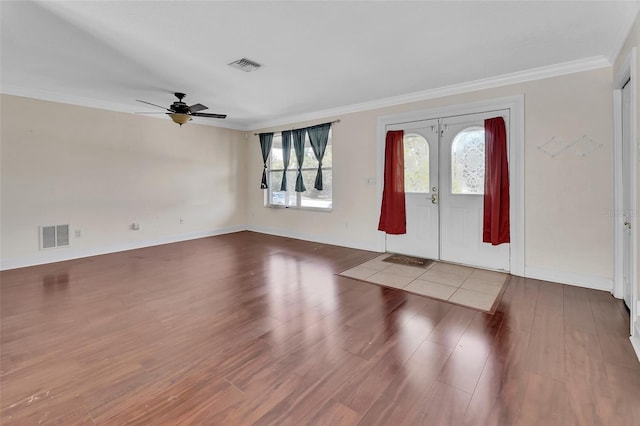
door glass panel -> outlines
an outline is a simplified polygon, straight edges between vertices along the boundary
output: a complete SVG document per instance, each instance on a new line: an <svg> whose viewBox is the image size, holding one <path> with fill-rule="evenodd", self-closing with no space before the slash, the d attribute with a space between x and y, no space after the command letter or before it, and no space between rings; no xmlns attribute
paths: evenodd
<svg viewBox="0 0 640 426"><path fill-rule="evenodd" d="M420 193L429 193L429 146L427 140L421 135L413 133L405 134L403 139L404 151L404 167L405 192Z"/></svg>
<svg viewBox="0 0 640 426"><path fill-rule="evenodd" d="M485 144L484 129L481 127L470 127L463 130L457 134L452 144L451 153L451 188L452 194L484 194L485 166Z"/></svg>

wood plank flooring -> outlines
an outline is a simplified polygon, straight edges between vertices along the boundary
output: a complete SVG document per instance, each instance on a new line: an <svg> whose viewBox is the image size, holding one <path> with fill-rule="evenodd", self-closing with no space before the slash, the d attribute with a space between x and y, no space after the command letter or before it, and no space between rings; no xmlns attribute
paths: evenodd
<svg viewBox="0 0 640 426"><path fill-rule="evenodd" d="M375 253L245 232L0 273L1 319L1 425L161 425L303 425L640 425L640 366L627 337L629 319L620 302L604 292L515 277L510 280L494 315L341 277L334 274L375 257Z"/></svg>

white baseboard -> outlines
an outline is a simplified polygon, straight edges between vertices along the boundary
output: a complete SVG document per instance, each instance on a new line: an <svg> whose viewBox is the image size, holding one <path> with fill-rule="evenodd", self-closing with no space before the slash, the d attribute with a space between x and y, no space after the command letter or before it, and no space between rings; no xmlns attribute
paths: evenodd
<svg viewBox="0 0 640 426"><path fill-rule="evenodd" d="M75 248L71 246L63 249L42 251L34 255L0 260L0 270L6 270L39 265L100 255L183 241L225 234L247 230L255 232L321 243L377 252L380 251L376 243L367 244L363 243L357 243L347 240L342 240L320 237L316 235L286 232L279 229L241 225L219 228L213 230L166 236L153 239L120 243L107 246L88 248Z"/></svg>
<svg viewBox="0 0 640 426"><path fill-rule="evenodd" d="M525 266L525 277L581 287L612 292L613 290L613 278L562 271L553 270L544 268Z"/></svg>
<svg viewBox="0 0 640 426"><path fill-rule="evenodd" d="M61 250L49 250L40 252L34 255L0 260L0 270L6 270L106 254L159 245L237 232L246 230L266 234L320 243L376 252L380 252L378 241L370 242L357 242L349 240L330 238L313 234L307 234L284 231L280 229L257 226L238 225L205 231L159 237L154 239L121 243L102 247L75 249L71 247ZM581 274L535 267L525 267L525 277L611 292L613 288L613 278ZM640 339L640 331L635 336Z"/></svg>
<svg viewBox="0 0 640 426"><path fill-rule="evenodd" d="M630 336L630 340L637 357L640 362L640 319L636 318L636 320L634 323L634 332L632 336Z"/></svg>
<svg viewBox="0 0 640 426"><path fill-rule="evenodd" d="M306 234L291 232L287 232L280 229L271 228L256 226L248 226L245 230L266 234L290 238L314 242L324 244L334 245L344 247L369 251L380 252L377 242L365 243L348 240L337 239L329 238L312 234Z"/></svg>
<svg viewBox="0 0 640 426"><path fill-rule="evenodd" d="M41 251L36 254L28 256L0 260L0 270L6 270L38 265L88 257L130 250L154 246L195 239L203 238L246 230L246 226L240 225L238 226L224 227L206 231L201 231L176 235L164 236L149 240L134 241L115 244L101 247L83 248L75 248L71 246L67 248L61 249Z"/></svg>

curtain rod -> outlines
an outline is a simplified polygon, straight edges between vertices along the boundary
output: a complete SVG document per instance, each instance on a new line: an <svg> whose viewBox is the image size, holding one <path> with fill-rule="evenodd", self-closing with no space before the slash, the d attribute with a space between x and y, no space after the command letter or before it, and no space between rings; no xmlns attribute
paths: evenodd
<svg viewBox="0 0 640 426"><path fill-rule="evenodd" d="M330 124L333 124L341 122L340 121L340 119L335 120L328 123ZM280 133L284 130L279 130L281 131L267 132L268 133ZM253 133L254 136L258 136L260 134L258 133ZM287 130L297 130L294 128L292 129L284 129ZM312 126L307 126L310 127L314 127ZM319 124L323 124L325 123L321 123Z"/></svg>

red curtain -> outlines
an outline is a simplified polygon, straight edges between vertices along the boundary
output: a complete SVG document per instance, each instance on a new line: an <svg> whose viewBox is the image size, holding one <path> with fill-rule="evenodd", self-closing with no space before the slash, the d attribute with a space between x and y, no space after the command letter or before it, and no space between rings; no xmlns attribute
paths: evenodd
<svg viewBox="0 0 640 426"><path fill-rule="evenodd" d="M506 125L502 116L485 120L484 124L485 130L485 147L486 159L483 227L483 242L497 245L510 242L509 197L509 178L508 171Z"/></svg>
<svg viewBox="0 0 640 426"><path fill-rule="evenodd" d="M384 185L381 212L378 229L389 234L406 234L406 211L404 187L404 155L403 142L404 130L388 131L386 135L384 179Z"/></svg>

